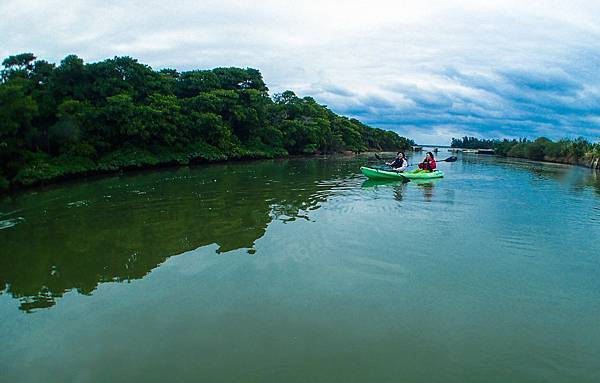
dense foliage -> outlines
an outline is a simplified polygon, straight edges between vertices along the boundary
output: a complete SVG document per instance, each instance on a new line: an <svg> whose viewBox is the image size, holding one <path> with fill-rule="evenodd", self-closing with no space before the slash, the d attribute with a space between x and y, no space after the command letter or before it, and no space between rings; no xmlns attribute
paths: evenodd
<svg viewBox="0 0 600 383"><path fill-rule="evenodd" d="M575 163L590 158L600 156L600 144L593 144L582 138L573 140L563 139L555 142L544 137L540 137L534 141L519 142L515 140L511 141L505 140L500 143L496 148L496 154L513 157L527 158L534 160L548 160L562 162Z"/></svg>
<svg viewBox="0 0 600 383"><path fill-rule="evenodd" d="M455 138L452 138L451 143L451 148L476 149L490 149L494 148L499 144L500 140L488 139L481 139L474 137L463 136L465 137L459 139Z"/></svg>
<svg viewBox="0 0 600 383"><path fill-rule="evenodd" d="M327 153L348 150L357 152L372 148L387 150L405 149L415 143L392 132L368 127L357 120L339 116L309 97L300 98L290 91L270 97L260 72L256 69L222 68L181 72L169 69L157 71L129 57L118 57L95 63L86 63L75 55L68 56L57 66L27 53L5 58L0 83L0 191L12 185L29 185L66 176L162 164L186 164L191 162L246 158L263 158L293 154Z"/></svg>
<svg viewBox="0 0 600 383"><path fill-rule="evenodd" d="M541 137L533 141L525 139L515 140L481 139L473 137L464 137L460 139L453 138L451 146L457 148L480 149L494 149L497 155L530 159L535 160L546 160L558 162L573 163L573 164L600 157L600 143L592 143L582 138L578 138L573 140L563 139L555 142L544 137Z"/></svg>

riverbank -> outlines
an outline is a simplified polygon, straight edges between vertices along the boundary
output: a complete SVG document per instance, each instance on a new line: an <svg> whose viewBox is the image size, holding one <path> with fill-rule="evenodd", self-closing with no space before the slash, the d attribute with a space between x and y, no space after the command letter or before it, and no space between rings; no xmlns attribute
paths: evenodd
<svg viewBox="0 0 600 383"><path fill-rule="evenodd" d="M143 150L131 150L127 156L105 158L97 163L88 163L71 158L67 161L49 163L45 162L32 165L29 171L32 178L23 178L24 182L8 186L4 189L0 188L0 197L34 188L38 188L68 182L91 178L180 167L200 165L230 163L276 159L293 159L304 158L308 159L314 157L331 155L340 156L354 156L361 153L349 151L342 151L333 153L295 154L289 154L285 152L250 150L245 150L227 155L221 153L203 152L173 153L169 155L158 156ZM72 166L65 166L66 162L72 162ZM373 149L366 152L377 151Z"/></svg>
<svg viewBox="0 0 600 383"><path fill-rule="evenodd" d="M200 145L196 147L190 147L187 151L163 152L153 152L146 150L133 148L116 151L97 160L78 156L66 156L52 157L40 155L30 161L28 165L21 170L11 183L5 182L4 188L0 187L0 193L18 190L26 188L46 185L62 181L106 174L112 174L130 171L207 163L214 163L226 161L235 161L284 157L288 155L286 151L270 150L272 151L241 149L226 154L206 145Z"/></svg>
<svg viewBox="0 0 600 383"><path fill-rule="evenodd" d="M568 157L558 158L556 157L544 156L544 158L539 160L531 159L526 157L514 156L505 156L507 155L501 157L516 158L527 159L535 161L554 163L565 164L569 165L586 167L598 170L600 170L600 156L585 156L584 158Z"/></svg>
<svg viewBox="0 0 600 383"><path fill-rule="evenodd" d="M393 132L368 126L355 119L338 115L310 97L299 97L291 91L270 95L259 70L248 68L216 68L209 70L174 71L156 71L130 57L117 57L94 63L85 63L75 55L67 56L58 66L36 58L32 53L25 53L7 58L0 86L0 99L3 103L3 124L6 128L0 129L0 191L49 183L58 180L123 170L230 160L252 159L349 151L362 152L372 148L390 150L412 147L414 142Z"/></svg>
<svg viewBox="0 0 600 383"><path fill-rule="evenodd" d="M557 141L553 141L544 137L540 137L533 141L525 139L517 140L492 140L480 139L473 137L464 137L463 139L452 139L452 147L457 147L471 149L490 149L497 155L507 157L527 159L537 161L542 161L575 165L589 167L596 169L600 169L600 142L596 143L592 143L583 138L571 139L562 139Z"/></svg>
<svg viewBox="0 0 600 383"><path fill-rule="evenodd" d="M600 169L600 156L596 157L589 158L588 165L594 169Z"/></svg>
<svg viewBox="0 0 600 383"><path fill-rule="evenodd" d="M572 157L568 157L560 158L544 156L544 159L533 159L522 156L496 154L496 156L504 158L510 158L521 159L535 162L546 163L551 163L568 165L584 167L589 168L596 170L600 170L600 156L591 156L580 159Z"/></svg>

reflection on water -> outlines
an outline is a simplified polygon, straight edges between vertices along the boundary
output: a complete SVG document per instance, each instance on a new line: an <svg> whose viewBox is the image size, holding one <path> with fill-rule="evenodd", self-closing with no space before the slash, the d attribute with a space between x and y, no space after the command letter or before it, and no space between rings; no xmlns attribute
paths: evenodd
<svg viewBox="0 0 600 383"><path fill-rule="evenodd" d="M600 334L597 321L600 316L600 194L599 177L588 169L515 161L491 157L463 157L462 161L439 164L447 176L440 180L372 182L360 175L359 167L370 161L367 157L338 157L234 163L167 170L69 183L41 190L33 190L0 201L0 344L0 381L86 381L90 382L175 381L313 382L346 381L413 381L473 382L490 381L596 382L599 375Z"/></svg>
<svg viewBox="0 0 600 383"><path fill-rule="evenodd" d="M583 177L581 178L583 186L590 186L594 188L596 192L596 193L600 194L600 169L596 169L595 171L591 171L589 175L587 177Z"/></svg>
<svg viewBox="0 0 600 383"><path fill-rule="evenodd" d="M361 185L362 188L372 188L378 191L384 191L387 189L393 190L394 199L400 202L403 200L403 194L407 187L414 187L422 191L423 195L423 202L431 202L434 195L434 189L441 180L440 179L428 180L407 180L403 181L391 180L374 180L366 179Z"/></svg>
<svg viewBox="0 0 600 383"><path fill-rule="evenodd" d="M16 218L1 220L0 223L0 230L10 228L20 223L24 220L22 217L18 217Z"/></svg>
<svg viewBox="0 0 600 383"><path fill-rule="evenodd" d="M424 201L427 202L431 202L433 198L434 194L434 190L436 186L436 184L440 182L442 180L437 179L435 180L412 180L411 182L423 192Z"/></svg>
<svg viewBox="0 0 600 383"><path fill-rule="evenodd" d="M600 194L600 179L597 172L570 172L568 166L504 159L464 156L449 174L450 182L443 180L379 181L365 179L357 174L358 167L365 162L366 158L305 160L265 161L248 164L225 164L105 178L89 182L64 184L44 191L32 191L2 201L0 213L0 239L2 243L2 256L0 260L0 289L21 301L20 309L28 311L52 306L65 292L74 289L83 294L91 294L99 283L114 281L119 282L142 278L171 256L214 243L218 245L216 252L223 253L238 249L247 249L248 254L256 254L255 241L265 235L268 224L274 220L291 223L299 219L310 220L311 212L317 209L334 193L354 194L358 183L363 190L374 192L360 198L391 198L402 203L407 193L418 189L424 203L434 202L439 188L443 194L437 202L443 204L454 203L455 191L451 182L466 175L477 182L503 181L482 168L492 166L514 171L527 171L533 178L552 179L568 183L575 190L591 187ZM502 240L520 247L533 240L520 235L500 234ZM474 187L466 181L462 187ZM597 214L589 219L597 223ZM456 174L456 168L464 171Z"/></svg>
<svg viewBox="0 0 600 383"><path fill-rule="evenodd" d="M19 217L2 219L2 256L0 260L0 291L4 290L22 301L20 308L26 311L52 306L65 292L75 288L80 294L89 294L102 282L131 280L143 277L170 256L213 243L218 245L217 254L245 247L251 255L255 241L263 236L268 225L274 219L290 222L299 219L309 219L309 214L326 200L336 185L329 182L353 175L354 163L349 161L341 166L337 163L298 160L294 161L267 161L251 164L227 164L115 177L84 183L63 185L43 192L31 192L4 202L3 210L19 210ZM8 229L18 224L19 228Z"/></svg>
<svg viewBox="0 0 600 383"><path fill-rule="evenodd" d="M362 183L361 187L365 189L371 188L378 192L380 191L384 193L389 189L393 190L394 199L401 202L403 198L403 193L405 189L406 185L409 181L407 180L375 180L367 179Z"/></svg>
<svg viewBox="0 0 600 383"><path fill-rule="evenodd" d="M401 185L406 183L409 181L391 180L375 180L366 178L362 183L361 186L363 188L375 188L379 187L392 186Z"/></svg>

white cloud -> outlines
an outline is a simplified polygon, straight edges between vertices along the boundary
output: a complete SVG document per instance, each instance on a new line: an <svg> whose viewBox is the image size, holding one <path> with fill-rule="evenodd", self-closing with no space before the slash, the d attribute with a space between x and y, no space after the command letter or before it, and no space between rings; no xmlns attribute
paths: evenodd
<svg viewBox="0 0 600 383"><path fill-rule="evenodd" d="M434 143L445 143L451 134L502 135L534 135L541 131L553 137L581 134L592 138L600 134L600 124L592 116L599 106L600 84L597 73L600 49L596 47L600 31L600 3L589 1L492 1L488 2L406 1L311 1L294 2L266 1L124 1L6 1L0 5L1 56L30 51L47 60L57 62L72 52L89 61L100 60L117 55L130 55L157 69L167 67L183 70L221 66L255 67L261 70L270 89L275 92L291 89L302 95L310 95L338 112L351 114L369 123L383 127L393 126Z"/></svg>

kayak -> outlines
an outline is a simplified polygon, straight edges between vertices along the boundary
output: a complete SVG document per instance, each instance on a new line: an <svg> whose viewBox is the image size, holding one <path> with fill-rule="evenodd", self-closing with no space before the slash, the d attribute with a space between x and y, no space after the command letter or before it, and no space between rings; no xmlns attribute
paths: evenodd
<svg viewBox="0 0 600 383"><path fill-rule="evenodd" d="M360 169L363 175L364 175L371 179L393 179L397 180L424 179L428 179L439 178L444 177L444 172L436 170L432 172L426 172L418 170L407 172L398 172L391 170L387 170L376 168L362 166Z"/></svg>
<svg viewBox="0 0 600 383"><path fill-rule="evenodd" d="M427 179L431 179L440 178L444 177L444 173L442 171L436 170L435 170L431 172L422 171L417 169L413 171L400 173L402 176L408 179L420 179L418 180Z"/></svg>
<svg viewBox="0 0 600 383"><path fill-rule="evenodd" d="M366 167L364 166L360 168L362 173L370 179L383 179L404 180L405 178L398 172L391 170L387 170L376 168Z"/></svg>
<svg viewBox="0 0 600 383"><path fill-rule="evenodd" d="M404 183L408 181L404 178L400 179L371 179L367 178L369 179L364 180L362 184L361 183L361 188L374 188L388 186L396 186Z"/></svg>

